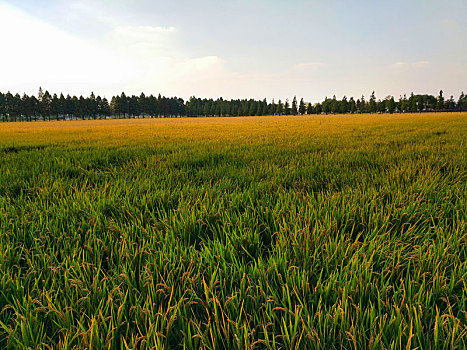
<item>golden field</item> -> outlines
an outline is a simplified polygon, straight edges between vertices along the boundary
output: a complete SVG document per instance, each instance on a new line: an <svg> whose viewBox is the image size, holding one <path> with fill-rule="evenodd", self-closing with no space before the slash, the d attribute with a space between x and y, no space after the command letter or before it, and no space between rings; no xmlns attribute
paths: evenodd
<svg viewBox="0 0 467 350"><path fill-rule="evenodd" d="M387 133L389 138L393 132L416 134L447 128L461 136L465 133L467 112L453 113L392 114L297 116L225 117L220 118L130 119L88 120L5 123L0 123L0 144L5 146L40 143L45 144L75 142L86 144L97 142L102 145L132 145L150 142L171 142L179 140L220 141L229 143L248 139L252 142L285 142L292 140L294 142L311 137L338 137L347 136L357 138L349 142L361 140L370 129L380 137Z"/></svg>

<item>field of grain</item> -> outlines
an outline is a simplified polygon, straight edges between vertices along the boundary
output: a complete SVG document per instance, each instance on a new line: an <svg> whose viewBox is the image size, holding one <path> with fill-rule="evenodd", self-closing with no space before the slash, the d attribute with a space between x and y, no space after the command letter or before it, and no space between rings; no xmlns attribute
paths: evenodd
<svg viewBox="0 0 467 350"><path fill-rule="evenodd" d="M0 348L101 349L170 349L183 348L222 349L343 349L450 349L467 347L467 113L387 115L153 119L0 123Z"/></svg>

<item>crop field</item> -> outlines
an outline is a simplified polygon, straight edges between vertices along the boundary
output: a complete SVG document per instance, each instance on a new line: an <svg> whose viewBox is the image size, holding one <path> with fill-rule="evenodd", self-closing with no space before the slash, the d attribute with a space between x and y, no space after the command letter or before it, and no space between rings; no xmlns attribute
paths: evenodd
<svg viewBox="0 0 467 350"><path fill-rule="evenodd" d="M466 349L467 337L467 113L426 114L152 119L0 123L0 348L63 349L412 349Z"/></svg>

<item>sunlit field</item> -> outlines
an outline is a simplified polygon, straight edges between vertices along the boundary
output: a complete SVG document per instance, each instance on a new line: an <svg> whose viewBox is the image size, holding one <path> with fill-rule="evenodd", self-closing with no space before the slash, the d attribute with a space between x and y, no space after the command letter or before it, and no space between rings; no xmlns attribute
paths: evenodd
<svg viewBox="0 0 467 350"><path fill-rule="evenodd" d="M277 117L149 119L0 123L0 348L101 349L250 349L413 349L463 349L467 347L467 113L439 113L433 114L336 115Z"/></svg>

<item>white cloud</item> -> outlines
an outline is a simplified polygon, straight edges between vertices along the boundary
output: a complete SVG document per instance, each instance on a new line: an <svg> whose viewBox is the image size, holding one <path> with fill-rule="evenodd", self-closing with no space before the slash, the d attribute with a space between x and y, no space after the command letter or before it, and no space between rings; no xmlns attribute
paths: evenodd
<svg viewBox="0 0 467 350"><path fill-rule="evenodd" d="M162 33L170 33L175 32L176 28L172 26L168 27L158 26L119 26L114 29L114 35L118 36L121 39L127 40L142 41L152 41L160 39Z"/></svg>
<svg viewBox="0 0 467 350"><path fill-rule="evenodd" d="M176 31L175 27L147 26L115 26L112 30L101 42L101 46L107 47L111 50L125 57L141 70L148 68L149 70L156 65L165 64L179 54L175 43L176 39L172 35Z"/></svg>
<svg viewBox="0 0 467 350"><path fill-rule="evenodd" d="M111 95L124 91L131 94L147 93L188 96L195 94L199 96L251 97L270 96L271 89L276 89L281 94L299 81L306 81L324 66L322 62L304 62L277 72L239 73L228 69L227 63L222 57L211 54L198 57L190 55L179 43L179 35L183 35L175 26L125 25L125 21L102 19L108 31L106 35L86 40L81 39L24 13L9 5L0 5L0 39L11 54L0 56L0 90L25 91L29 93L37 93L38 86L42 86L50 91L81 94L89 94L91 90L101 94ZM88 13L96 19L100 13L91 11L91 5L83 2L74 2L75 10L83 14Z"/></svg>
<svg viewBox="0 0 467 350"><path fill-rule="evenodd" d="M205 56L205 57L189 59L178 62L174 62L174 73L181 78L196 75L198 75L204 79L211 78L220 74L226 74L225 65L224 60L217 56Z"/></svg>
<svg viewBox="0 0 467 350"><path fill-rule="evenodd" d="M50 25L34 18L8 5L0 3L0 41L4 50L0 58L0 90L25 91L29 93L36 92L39 86L57 92L67 92L88 94L92 90L99 91L118 83L122 79L132 78L133 73L131 67L125 60L114 53L73 36Z"/></svg>
<svg viewBox="0 0 467 350"><path fill-rule="evenodd" d="M308 84L324 64L319 62L309 62L298 64L284 70L272 72L242 73L228 70L226 61L220 57L216 56L207 56L205 57L192 59L176 63L173 70L176 77L172 86L185 95L207 96L216 97L236 98L240 97L249 98L253 97L258 98L280 96L289 97L290 91L295 91L297 84ZM275 91L275 94L271 96L271 91ZM183 84L178 83L183 80Z"/></svg>
<svg viewBox="0 0 467 350"><path fill-rule="evenodd" d="M419 61L415 62L397 62L392 65L393 67L400 68L422 68L427 66L431 64L430 63L429 61Z"/></svg>
<svg viewBox="0 0 467 350"><path fill-rule="evenodd" d="M418 61L420 62L416 62L412 63L412 66L416 67L420 67L418 68L427 66L431 63L427 61Z"/></svg>

